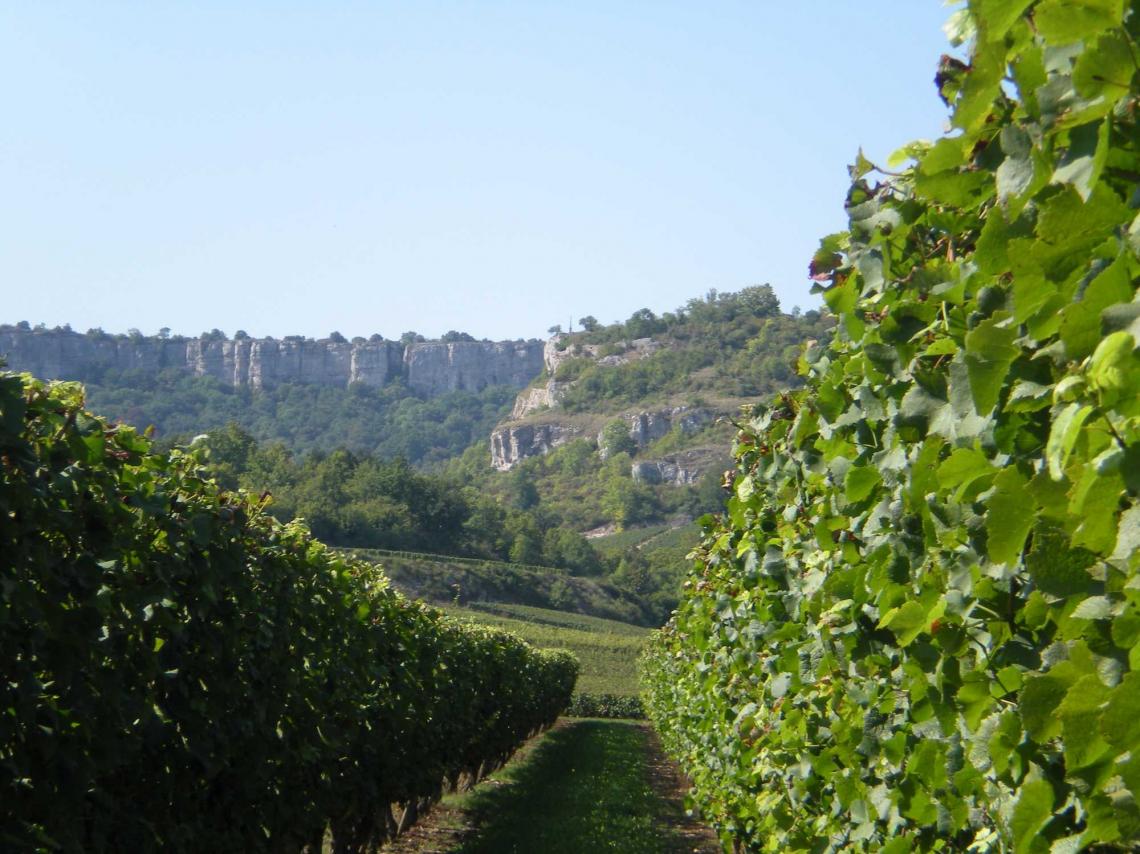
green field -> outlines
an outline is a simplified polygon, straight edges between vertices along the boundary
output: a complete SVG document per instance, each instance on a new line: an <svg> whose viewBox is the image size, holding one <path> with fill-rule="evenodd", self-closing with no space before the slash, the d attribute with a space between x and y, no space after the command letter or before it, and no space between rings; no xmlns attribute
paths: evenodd
<svg viewBox="0 0 1140 854"><path fill-rule="evenodd" d="M686 564L685 556L700 540L700 529L694 522L680 525L657 525L625 530L593 539L590 544L605 556L617 557L628 549L635 548L654 564L674 563L682 566Z"/></svg>
<svg viewBox="0 0 1140 854"><path fill-rule="evenodd" d="M659 524L642 527L631 528L602 536L593 538L590 543L598 550L607 556L614 555L619 555L628 548L638 546L652 537L669 530L669 524Z"/></svg>
<svg viewBox="0 0 1140 854"><path fill-rule="evenodd" d="M480 623L509 629L540 648L562 648L571 650L582 664L576 691L593 694L611 694L623 696L635 696L639 693L637 661L649 632L644 628L612 620L521 605L491 604L477 604L467 607L444 606L446 612Z"/></svg>

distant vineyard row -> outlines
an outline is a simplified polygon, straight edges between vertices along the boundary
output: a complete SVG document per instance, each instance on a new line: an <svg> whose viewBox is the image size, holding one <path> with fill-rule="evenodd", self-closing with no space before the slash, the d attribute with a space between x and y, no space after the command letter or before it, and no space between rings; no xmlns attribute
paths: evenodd
<svg viewBox="0 0 1140 854"><path fill-rule="evenodd" d="M146 439L84 412L82 388L0 373L0 780L0 848L76 851L318 851L330 832L337 850L360 851L397 833L446 787L477 778L503 762L526 737L551 723L571 699L578 663L566 652L539 652L509 633L461 624L395 593L379 570L326 549L297 524L281 525L246 495L222 491L207 477L195 450L154 455Z"/></svg>
<svg viewBox="0 0 1140 854"><path fill-rule="evenodd" d="M972 2L953 19L971 50L969 64L944 56L936 81L953 112L954 135L902 149L917 164L876 183L873 166L859 155L847 204L851 230L825 239L811 269L840 324L832 343L808 349L801 363L807 387L758 407L737 441L734 492L723 519L710 521L678 615L655 639L645 662L648 712L694 780L698 806L738 851L1132 851L1140 840L1140 143L1140 4L1121 0Z"/></svg>

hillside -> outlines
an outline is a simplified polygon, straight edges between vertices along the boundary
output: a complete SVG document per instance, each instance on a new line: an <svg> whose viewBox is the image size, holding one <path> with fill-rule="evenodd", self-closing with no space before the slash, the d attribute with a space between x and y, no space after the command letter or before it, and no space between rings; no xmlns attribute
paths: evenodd
<svg viewBox="0 0 1140 854"><path fill-rule="evenodd" d="M829 325L818 312L783 314L770 286L749 287L735 293L711 292L659 317L648 309L640 309L624 322L601 326L591 317L582 318L583 331L555 335L543 349L543 372L518 396L509 418L492 433L492 466L507 471L526 458L543 454L580 438L594 440L605 452L607 444L617 444L616 450L646 451L650 445L670 435L668 446L650 449L657 455L700 446L727 447L727 437L691 438L722 416L732 415L756 397L797 385L795 361L802 342L826 336ZM655 478L680 483L693 482L700 471L666 457ZM618 424L626 426L632 445L622 440Z"/></svg>
<svg viewBox="0 0 1140 854"><path fill-rule="evenodd" d="M216 331L194 338L30 328L26 323L0 327L0 352L15 368L86 381L87 404L96 412L140 428L154 427L163 447L200 439L223 486L265 495L269 511L282 521L303 517L318 538L335 546L400 550L558 568L575 578L608 583L627 597L608 615L640 623L661 623L674 607L688 546L667 550L612 547L598 537L614 531L681 526L722 506L721 474L729 464L735 417L756 395L794 382L794 359L802 342L828 336L829 322L817 312L783 314L769 286L757 286L734 293L710 292L660 316L645 308L610 326L583 317L581 331L557 333L547 342L479 342L457 332L440 341L361 339L252 339L240 332L231 339ZM562 607L536 575L530 600L513 591L508 601Z"/></svg>
<svg viewBox="0 0 1140 854"><path fill-rule="evenodd" d="M239 330L231 340L217 329L195 338L176 336L111 335L95 328L82 335L66 327L47 329L23 323L0 326L0 358L12 369L47 379L79 380L85 383L88 404L99 413L141 429L151 427L166 446L233 422L261 442L282 442L291 453L345 449L386 459L401 457L415 464L432 465L452 457L483 437L504 416L516 391L541 371L543 343L536 341L488 342L455 331L439 341L426 341L410 332L397 342L377 336L347 340L337 333L319 340L296 337L254 339Z"/></svg>
<svg viewBox="0 0 1140 854"><path fill-rule="evenodd" d="M380 564L393 585L410 597L421 599L443 606L482 608L537 608L559 613L576 624L591 620L603 620L641 627L659 624L660 620L635 591L602 579L575 576L563 569L431 554L369 549L342 549L352 556Z"/></svg>

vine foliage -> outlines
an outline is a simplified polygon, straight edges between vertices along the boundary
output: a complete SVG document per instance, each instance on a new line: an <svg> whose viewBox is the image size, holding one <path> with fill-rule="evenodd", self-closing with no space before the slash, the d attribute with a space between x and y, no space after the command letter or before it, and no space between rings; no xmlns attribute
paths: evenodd
<svg viewBox="0 0 1140 854"><path fill-rule="evenodd" d="M82 387L72 383L46 385L26 376L0 373L0 847L6 851L319 851L330 829L336 851L362 851L399 832L446 786L475 779L504 761L527 736L552 723L571 698L578 662L566 652L534 650L512 633L458 623L395 592L376 566L341 555L312 540L302 523L281 524L265 513L262 500L222 490L207 476L199 449L153 454L145 437L84 412Z"/></svg>
<svg viewBox="0 0 1140 854"><path fill-rule="evenodd" d="M911 143L898 155L904 171L887 175L859 156L847 202L849 231L824 238L811 270L840 326L828 346L808 346L800 363L807 387L756 407L735 443L737 470L725 516L708 522L680 610L656 637L644 662L647 709L670 749L694 779L696 803L726 839L747 850L821 850L1070 852L1097 845L1129 847L1140 840L1140 301L1139 10L1125 0L974 0L953 19L968 50L968 63L943 56L936 82L952 113L952 132L934 143Z"/></svg>

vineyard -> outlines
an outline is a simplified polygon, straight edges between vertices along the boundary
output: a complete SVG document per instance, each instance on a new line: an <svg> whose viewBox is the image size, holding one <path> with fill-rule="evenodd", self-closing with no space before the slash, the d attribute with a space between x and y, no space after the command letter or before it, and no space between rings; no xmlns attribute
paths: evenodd
<svg viewBox="0 0 1140 854"><path fill-rule="evenodd" d="M734 491L723 516L709 521L681 609L653 641L645 665L649 714L694 781L696 802L727 844L748 851L1051 851L1132 849L1140 839L1140 563L1140 115L1140 13L1122 0L978 2L953 19L970 61L943 57L936 81L952 113L953 133L935 142L909 144L889 173L859 157L847 203L850 231L824 239L811 269L840 327L829 345L809 348L800 362L807 386L756 408L736 441Z"/></svg>
<svg viewBox="0 0 1140 854"><path fill-rule="evenodd" d="M474 603L466 607L445 606L444 611L451 615L512 632L539 649L565 649L574 655L580 666L575 692L566 715L582 717L643 718L644 714L639 698L638 660L648 636L648 630L617 621L526 606L505 604Z"/></svg>
<svg viewBox="0 0 1140 854"><path fill-rule="evenodd" d="M156 455L144 437L84 412L82 387L0 373L0 800L0 849L9 850L98 851L320 851L330 841L336 851L366 850L404 830L443 790L472 783L503 763L524 739L551 724L571 699L578 663L566 652L538 651L508 632L462 623L396 593L376 567L338 554L311 539L301 524L280 525L250 496L222 491L209 478L194 448Z"/></svg>
<svg viewBox="0 0 1140 854"><path fill-rule="evenodd" d="M582 437L493 481L484 446L468 448L449 480L433 480L400 463L322 455L295 462L281 447L266 450L321 511L373 534L380 518L420 552L324 546L301 521L279 522L247 470L225 456L224 432L160 453L147 436L87 412L82 386L0 371L0 850L60 852L293 852L434 851L430 821L405 834L433 805L465 826L441 833L452 851L696 851L679 815L680 781L661 745L692 782L689 802L727 851L1056 854L1140 850L1140 3L1133 0L969 0L948 24L958 56L943 55L934 82L952 117L945 137L906 145L883 165L859 155L850 172L847 231L824 238L809 267L829 314L778 322L780 347L796 328L814 330L798 361L799 384L742 414L722 512L702 518L676 612L655 632L674 600L670 585L697 533L659 508L643 517L661 524L587 540L552 519L594 522L604 480L624 483L630 457L607 469ZM728 358L708 325L679 311L650 333L694 341L693 355L629 361L616 373L568 361L566 409L636 402L639 383L662 395L688 390L691 368L747 372L732 389L753 395L784 373L765 351ZM414 479L452 513L409 528L424 498L378 500L377 483L406 486ZM350 514L329 497L340 464L360 477ZM768 327L742 313L733 348ZM472 538L483 558L433 554ZM636 333L592 324L599 346Z"/></svg>

